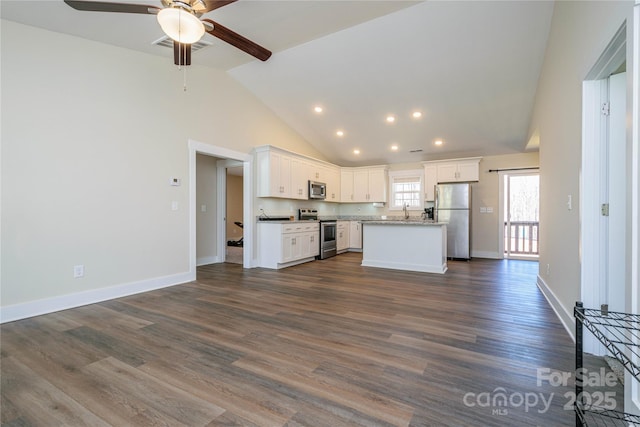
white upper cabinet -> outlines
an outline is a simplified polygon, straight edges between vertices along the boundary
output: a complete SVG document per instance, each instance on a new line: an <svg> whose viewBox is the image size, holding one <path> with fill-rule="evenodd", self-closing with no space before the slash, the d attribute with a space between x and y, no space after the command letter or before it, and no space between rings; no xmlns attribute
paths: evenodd
<svg viewBox="0 0 640 427"><path fill-rule="evenodd" d="M387 202L387 170L386 166L343 168L270 146L262 146L255 149L257 169L258 197L272 197L308 200L308 180L326 183L326 202Z"/></svg>
<svg viewBox="0 0 640 427"><path fill-rule="evenodd" d="M480 159L475 160L461 161L457 162L458 170L458 181L468 182L469 181L479 181L479 165Z"/></svg>
<svg viewBox="0 0 640 427"><path fill-rule="evenodd" d="M438 183L437 174L437 167L433 164L424 164L424 173L425 197L425 201L435 201L435 187Z"/></svg>
<svg viewBox="0 0 640 427"><path fill-rule="evenodd" d="M386 202L387 188L387 167L364 167L362 168L342 168L341 174L342 202L356 202L360 203L371 202Z"/></svg>
<svg viewBox="0 0 640 427"><path fill-rule="evenodd" d="M258 197L274 197L291 198L291 189L290 185L291 177L291 158L278 152L272 151L262 151L257 153L258 185Z"/></svg>
<svg viewBox="0 0 640 427"><path fill-rule="evenodd" d="M326 178L325 182L327 186L326 190L327 192L326 197L326 201L335 202L341 202L341 175L339 167L330 167L332 166L326 168Z"/></svg>
<svg viewBox="0 0 640 427"><path fill-rule="evenodd" d="M340 172L340 190L341 202L354 202L354 173L352 169L348 168L342 168Z"/></svg>
<svg viewBox="0 0 640 427"><path fill-rule="evenodd" d="M368 202L387 202L387 168L369 168L369 181L368 185L369 191L369 195Z"/></svg>
<svg viewBox="0 0 640 427"><path fill-rule="evenodd" d="M369 169L355 169L353 175L353 202L367 202L369 198Z"/></svg>
<svg viewBox="0 0 640 427"><path fill-rule="evenodd" d="M477 157L475 158L453 159L440 161L424 162L425 172L426 200L431 201L434 197L433 191L434 167L435 169L435 183L464 182L470 182L479 181L479 165L481 158Z"/></svg>
<svg viewBox="0 0 640 427"><path fill-rule="evenodd" d="M309 164L302 159L293 157L291 159L291 176L290 180L291 184L291 198L307 200L308 198L308 176Z"/></svg>
<svg viewBox="0 0 640 427"><path fill-rule="evenodd" d="M340 202L340 176L339 167L269 146L257 147L256 154L258 185L258 197L273 197L308 200L308 180L323 182L327 184L327 201Z"/></svg>

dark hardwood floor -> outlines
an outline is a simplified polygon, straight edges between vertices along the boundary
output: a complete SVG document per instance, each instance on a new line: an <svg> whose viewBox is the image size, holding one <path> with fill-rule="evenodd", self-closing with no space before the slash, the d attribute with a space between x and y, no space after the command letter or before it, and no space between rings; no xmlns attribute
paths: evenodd
<svg viewBox="0 0 640 427"><path fill-rule="evenodd" d="M574 413L564 408L573 384L554 386L538 379L538 368L553 372L572 372L575 347L536 286L536 262L480 260L453 262L445 275L406 272L360 267L361 254L351 253L278 271L262 269L244 270L234 263L199 267L197 282L1 325L1 420L3 425L50 425L325 426L574 426Z"/></svg>

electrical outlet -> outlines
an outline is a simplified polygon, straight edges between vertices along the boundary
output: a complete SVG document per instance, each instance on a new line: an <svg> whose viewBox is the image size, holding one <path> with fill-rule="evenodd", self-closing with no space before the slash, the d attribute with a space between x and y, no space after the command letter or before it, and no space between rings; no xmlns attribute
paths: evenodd
<svg viewBox="0 0 640 427"><path fill-rule="evenodd" d="M84 277L84 266L82 265L75 265L73 268L73 277L76 278L80 278Z"/></svg>
<svg viewBox="0 0 640 427"><path fill-rule="evenodd" d="M550 264L547 264L546 267L546 275L549 276L550 274Z"/></svg>

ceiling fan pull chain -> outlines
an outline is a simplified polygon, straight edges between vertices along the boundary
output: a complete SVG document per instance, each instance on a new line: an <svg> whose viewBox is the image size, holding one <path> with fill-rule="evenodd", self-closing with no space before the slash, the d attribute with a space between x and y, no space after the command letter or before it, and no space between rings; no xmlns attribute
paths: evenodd
<svg viewBox="0 0 640 427"><path fill-rule="evenodd" d="M183 91L186 92L187 90L187 67L185 66L181 68L183 68Z"/></svg>

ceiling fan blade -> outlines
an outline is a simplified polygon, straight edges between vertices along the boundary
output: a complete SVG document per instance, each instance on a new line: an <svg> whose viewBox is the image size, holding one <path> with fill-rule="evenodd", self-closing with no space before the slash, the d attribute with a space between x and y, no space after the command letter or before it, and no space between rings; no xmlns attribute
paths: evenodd
<svg viewBox="0 0 640 427"><path fill-rule="evenodd" d="M145 14L157 14L161 8L154 6L126 3L104 2L100 2L77 0L64 0L65 3L76 10L85 11L108 12L130 13Z"/></svg>
<svg viewBox="0 0 640 427"><path fill-rule="evenodd" d="M202 0L205 4L206 6L202 13L210 12L211 11L235 2L238 0Z"/></svg>
<svg viewBox="0 0 640 427"><path fill-rule="evenodd" d="M187 66L191 65L191 44L183 44L173 40L174 60L174 64L180 66Z"/></svg>
<svg viewBox="0 0 640 427"><path fill-rule="evenodd" d="M272 54L272 52L261 46L225 27L209 19L204 19L201 21L213 24L213 29L209 29L209 26L205 26L206 32L222 40L262 61L266 61Z"/></svg>

